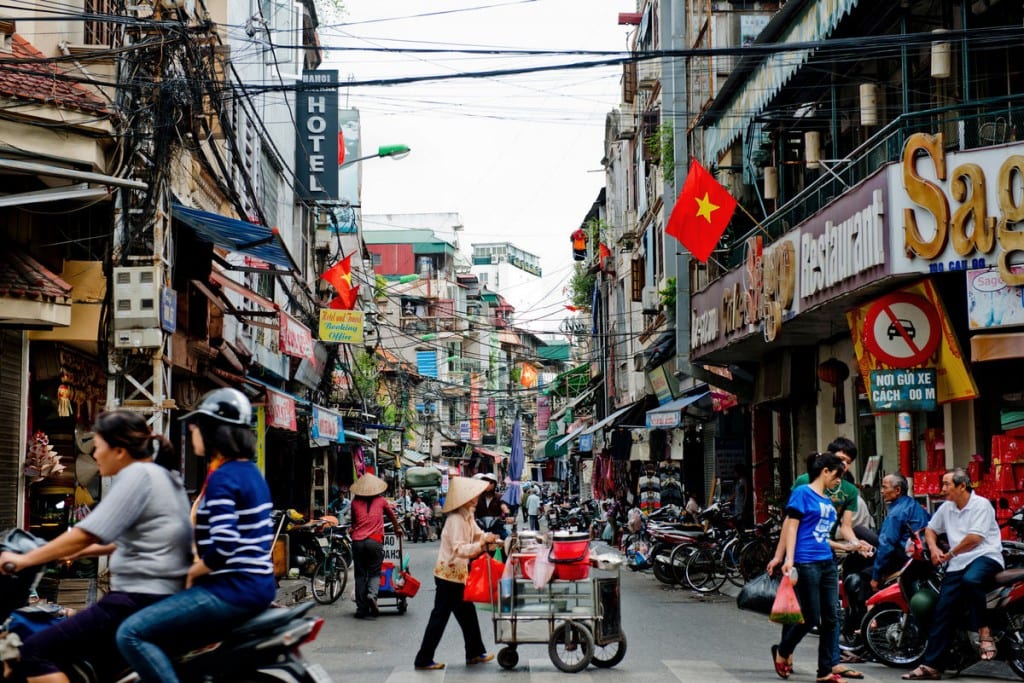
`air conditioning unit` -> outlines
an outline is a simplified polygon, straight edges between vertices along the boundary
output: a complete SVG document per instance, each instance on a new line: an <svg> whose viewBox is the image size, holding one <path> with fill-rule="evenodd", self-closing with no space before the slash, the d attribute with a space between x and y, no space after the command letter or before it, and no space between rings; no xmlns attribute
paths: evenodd
<svg viewBox="0 0 1024 683"><path fill-rule="evenodd" d="M113 272L113 296L114 330L156 329L159 333L160 323L161 280L159 266L144 266L142 267L114 267Z"/></svg>
<svg viewBox="0 0 1024 683"><path fill-rule="evenodd" d="M494 254L490 256L490 262L492 265L496 265L499 263L499 259L498 255Z"/></svg>
<svg viewBox="0 0 1024 683"><path fill-rule="evenodd" d="M648 285L643 288L641 301L642 305L642 309L644 313L657 313L660 309L660 298L657 289L653 286Z"/></svg>
<svg viewBox="0 0 1024 683"><path fill-rule="evenodd" d="M653 89L660 80L660 70L659 65L656 59L649 59L637 62L638 84L639 89Z"/></svg>
<svg viewBox="0 0 1024 683"><path fill-rule="evenodd" d="M630 140L636 135L636 120L631 110L620 109L616 110L617 123L616 130L616 140Z"/></svg>
<svg viewBox="0 0 1024 683"><path fill-rule="evenodd" d="M633 370L636 372L643 372L645 364L645 358L643 352L634 354L633 359Z"/></svg>

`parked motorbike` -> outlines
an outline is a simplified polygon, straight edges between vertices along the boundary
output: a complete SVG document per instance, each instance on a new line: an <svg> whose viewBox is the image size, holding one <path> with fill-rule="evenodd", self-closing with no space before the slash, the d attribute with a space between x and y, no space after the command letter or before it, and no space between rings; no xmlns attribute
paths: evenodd
<svg viewBox="0 0 1024 683"><path fill-rule="evenodd" d="M320 665L305 660L299 648L317 639L324 618L306 616L315 603L307 602L288 608L270 608L229 633L222 642L210 644L175 659L175 667L180 680L216 683L250 683L255 680L271 680L292 683L330 683L332 679ZM0 613L4 621L0 631L0 651L7 660L16 657L18 647L29 634L65 618L65 612L59 606L41 604L26 606L27 599L42 575L42 567L34 567L12 575L14 565L3 567L6 576L0 577L0 604L14 609ZM65 672L72 683L132 683L138 681L138 675L126 670L112 679L109 671L104 669L109 663L84 660L75 663L72 671ZM4 533L0 540L0 550L25 552L45 542L17 528ZM16 683L24 680L16 674L8 679Z"/></svg>
<svg viewBox="0 0 1024 683"><path fill-rule="evenodd" d="M919 664L926 648L931 615L939 594L944 568L932 566L927 546L916 532L907 544L909 557L896 582L884 588L867 600L868 612L861 624L867 650L881 662L891 667L910 667ZM1008 569L998 573L994 579L995 587L985 596L993 638L997 647L996 659L1004 660L1019 677L1024 678L1024 598L1024 569ZM966 627L966 620L958 620L952 643L947 653L946 669L961 671L980 659ZM1024 510L1016 512L1024 526Z"/></svg>

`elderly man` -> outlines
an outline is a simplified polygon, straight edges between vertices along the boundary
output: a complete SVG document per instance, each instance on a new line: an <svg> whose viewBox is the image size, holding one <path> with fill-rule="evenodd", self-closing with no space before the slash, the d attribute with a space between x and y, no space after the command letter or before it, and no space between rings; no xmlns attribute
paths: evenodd
<svg viewBox="0 0 1024 683"><path fill-rule="evenodd" d="M891 473L883 478L880 491L883 501L888 507L888 513L882 525L871 575L870 585L873 592L878 590L880 580L900 568L905 559L905 545L912 531L918 531L928 524L929 516L926 510L909 496L907 479L901 473Z"/></svg>
<svg viewBox="0 0 1024 683"><path fill-rule="evenodd" d="M972 492L969 477L964 469L958 468L946 473L942 480L942 493L947 500L936 510L926 529L926 539L934 565L948 562L934 613L922 665L901 677L907 680L938 680L941 676L943 655L950 645L955 621L960 618L961 598L966 605L968 629L978 631L980 657L988 661L996 655L997 649L986 620L985 596L994 576L1004 567L1000 533L994 509L990 502ZM947 534L950 550L943 552L937 545L938 534Z"/></svg>
<svg viewBox="0 0 1024 683"><path fill-rule="evenodd" d="M510 510L497 493L497 477L490 473L481 473L473 476L488 483L488 488L479 496L475 510L475 517L478 524L486 531L497 534L502 540L506 537L505 522Z"/></svg>

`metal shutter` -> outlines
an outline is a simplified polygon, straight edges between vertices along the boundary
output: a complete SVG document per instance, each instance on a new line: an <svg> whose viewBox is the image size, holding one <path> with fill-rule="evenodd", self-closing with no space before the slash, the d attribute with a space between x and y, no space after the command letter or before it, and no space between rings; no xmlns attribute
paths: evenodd
<svg viewBox="0 0 1024 683"><path fill-rule="evenodd" d="M15 330L0 330L0 528L10 528L18 526L17 522L19 501L18 488L21 475L20 460L23 449L22 439L23 429L21 423L23 412L24 389L23 360L23 332Z"/></svg>

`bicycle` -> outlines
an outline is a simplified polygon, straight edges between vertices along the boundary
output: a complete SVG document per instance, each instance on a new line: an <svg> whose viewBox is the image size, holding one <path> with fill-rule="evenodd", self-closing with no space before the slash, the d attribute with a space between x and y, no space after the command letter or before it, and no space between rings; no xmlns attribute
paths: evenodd
<svg viewBox="0 0 1024 683"><path fill-rule="evenodd" d="M353 558L346 527L326 526L318 540L322 555L311 576L311 589L315 601L321 604L330 604L338 600L347 585L348 571L352 564Z"/></svg>

